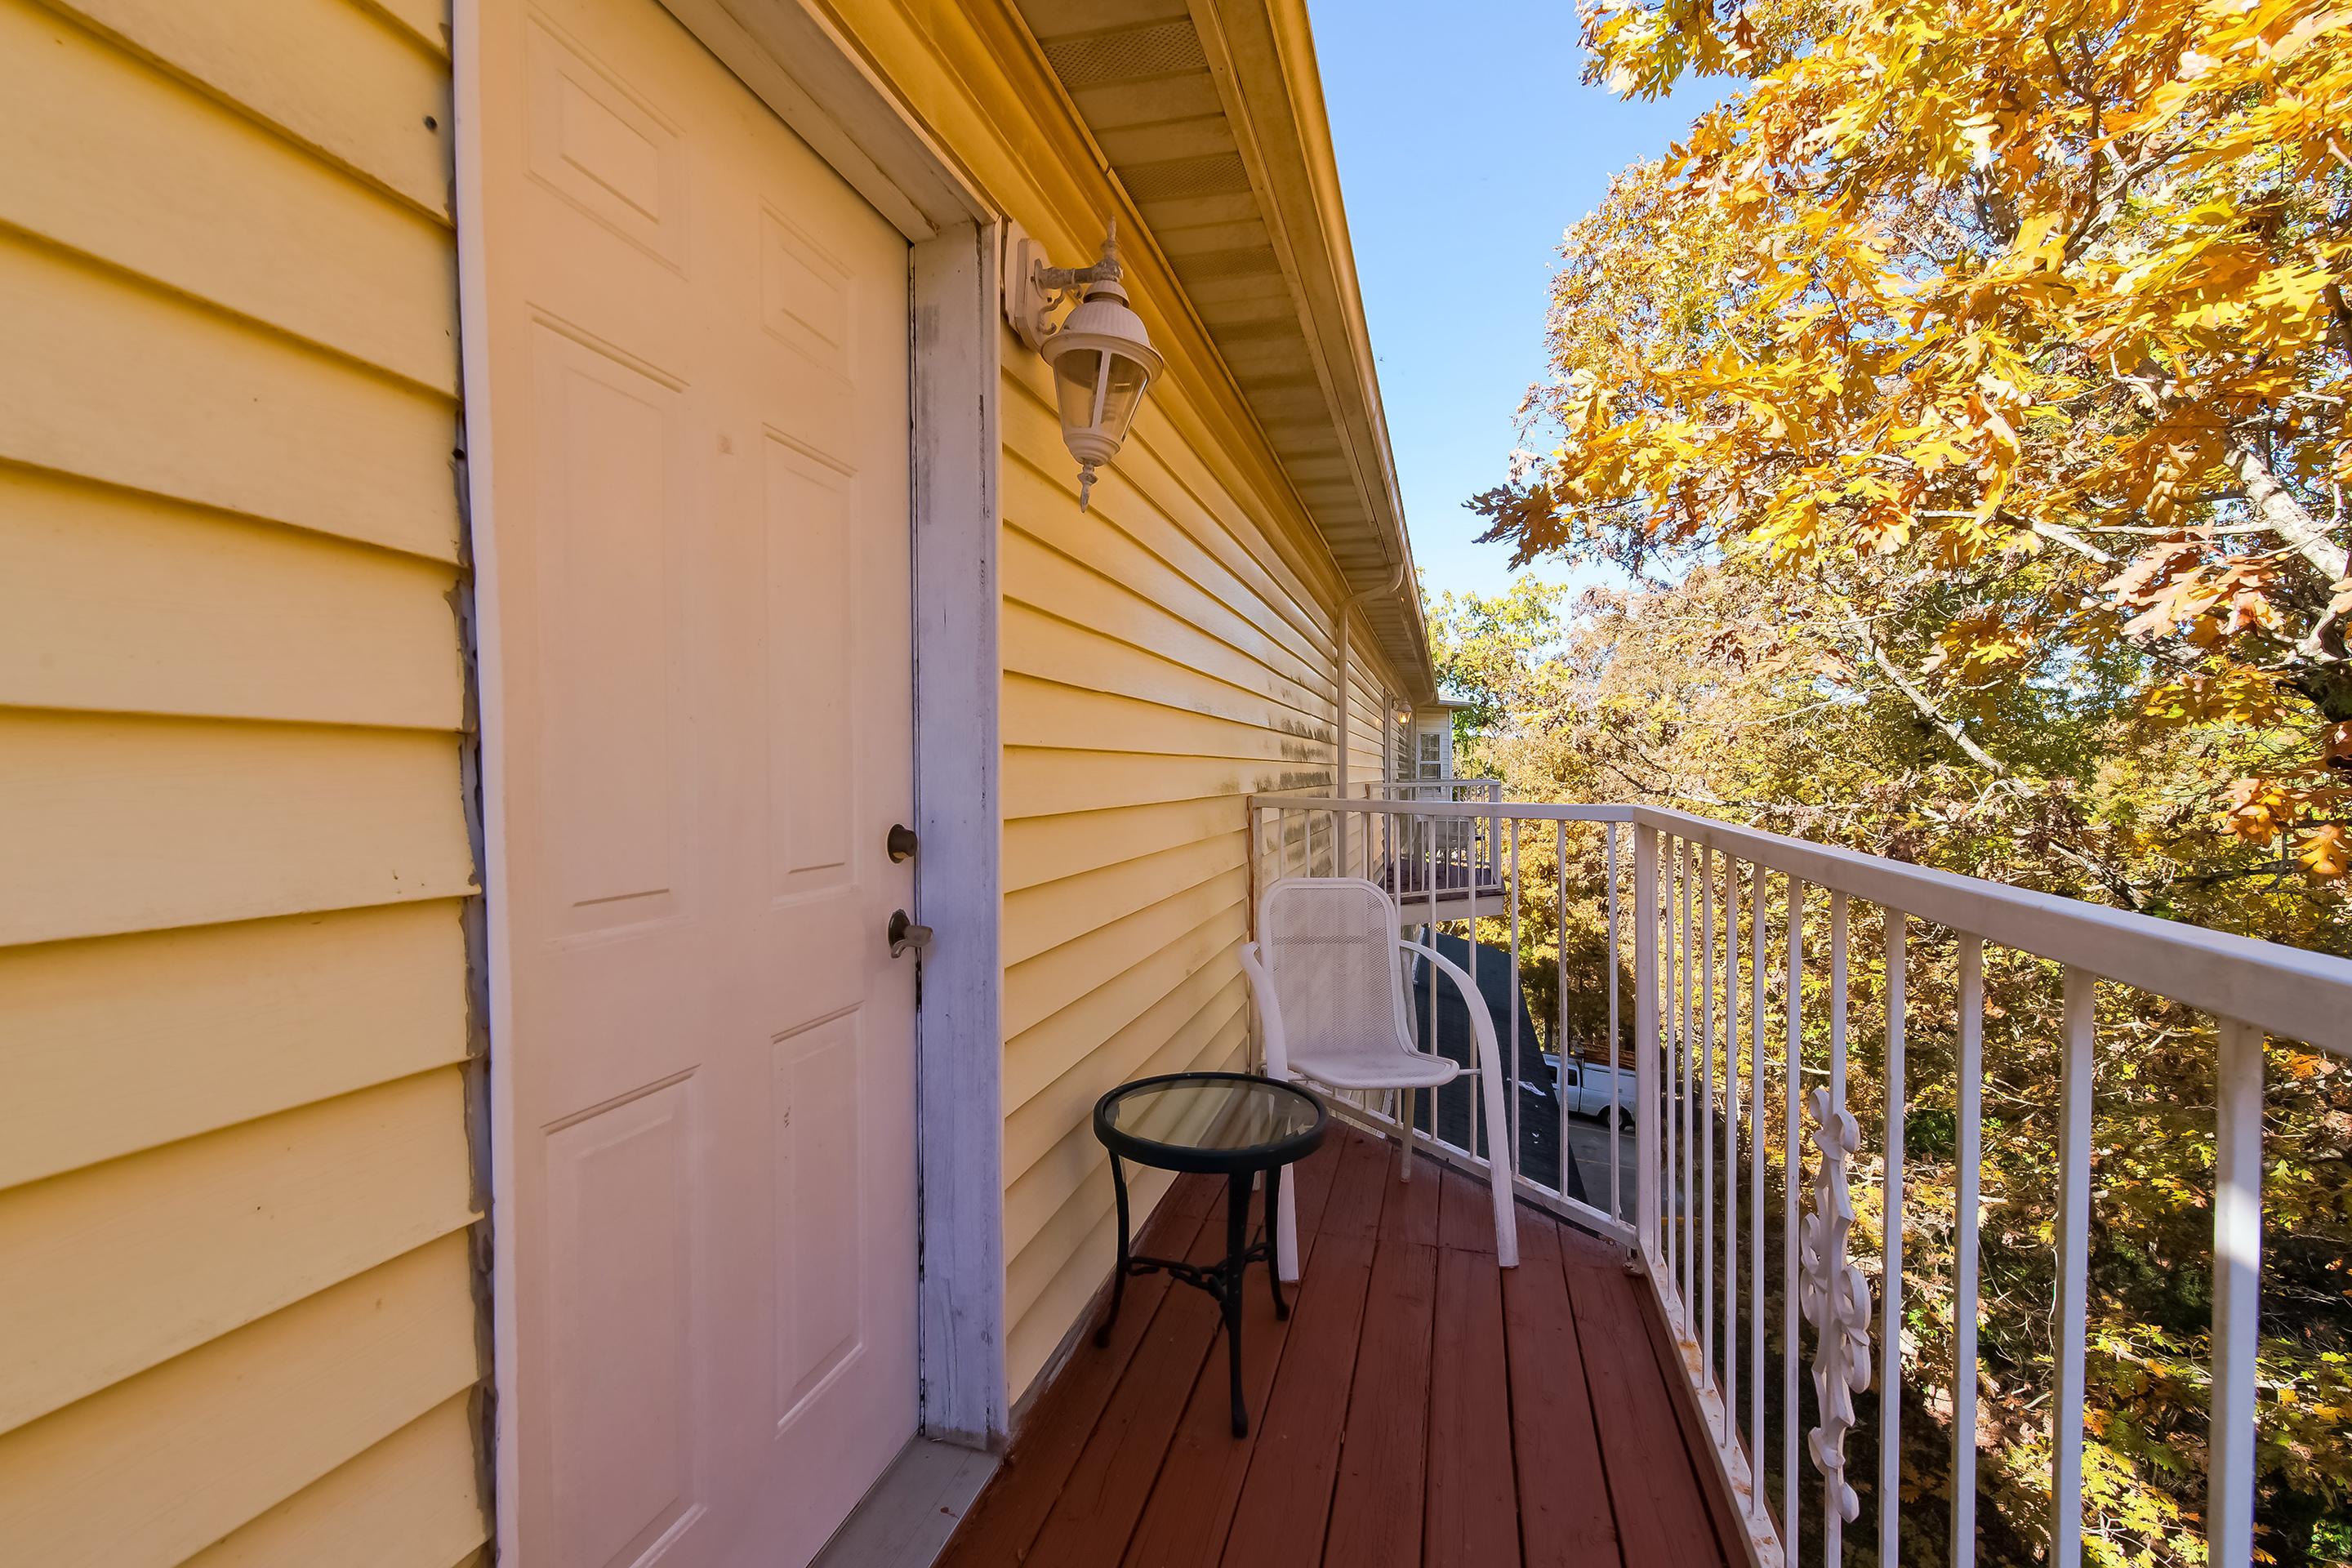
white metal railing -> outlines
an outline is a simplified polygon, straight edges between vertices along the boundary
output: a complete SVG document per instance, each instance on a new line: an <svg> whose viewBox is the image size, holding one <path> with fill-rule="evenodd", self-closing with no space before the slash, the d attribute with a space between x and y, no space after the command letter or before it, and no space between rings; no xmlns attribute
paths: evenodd
<svg viewBox="0 0 2352 1568"><path fill-rule="evenodd" d="M1379 828L1398 841L1384 844L1383 863L1392 873L1388 890L1401 900L1422 889L1412 879L1425 878L1427 885L1445 889L1499 886L1501 869L1498 839L1481 831L1482 818L1381 818ZM1412 803L1501 803L1501 779L1449 777L1374 781L1363 786L1367 798Z"/></svg>
<svg viewBox="0 0 2352 1568"><path fill-rule="evenodd" d="M1254 887L1287 874L1360 874L1398 891L1406 919L1465 933L1472 961L1523 987L1522 926L1538 920L1557 945L1550 1041L1564 1068L1571 1060L1570 991L1614 1063L1623 1049L1635 1060L1631 1148L1620 1134L1622 1073L1609 1072L1607 1206L1572 1194L1569 1095L1526 1082L1519 1005L1500 1020L1518 1194L1632 1248L1673 1332L1759 1563L1796 1565L1807 1532L1833 1568L1859 1504L1844 1471L1856 1393L1877 1384L1877 1552L1885 1568L1898 1562L1906 1230L1949 1231L1951 1477L1946 1560L1969 1568L1976 1550L1979 1206L1988 947L2056 966L2061 1073L2057 1136L2049 1537L2055 1568L2081 1563L2095 984L2109 982L2202 1014L2214 1024L2217 1103L2207 1546L2215 1568L2245 1568L2252 1559L2264 1037L2352 1056L2352 963L1654 808L1400 798L1376 784L1360 800L1290 794L1249 798ZM1925 1214L1906 1188L1906 1118L1919 1091L1906 1061L1911 978L1949 982L1950 1016L1928 1021L1953 1041L1953 1211ZM1407 1132L1426 1152L1484 1175L1491 1170L1475 1096ZM1856 1047L1850 1017L1856 928L1874 943L1873 1038ZM1464 863L1493 868L1499 896L1447 904L1442 857L1458 848ZM1857 1192L1878 1194L1878 1288L1850 1255ZM1557 1173L1528 1173L1530 1118L1556 1117ZM1849 1110L1850 1071L1875 1086L1884 1126L1865 1131ZM1598 945L1601 973L1570 973L1570 921ZM1809 1053L1806 1011L1817 999L1826 1011ZM1377 1103L1345 1113L1394 1131ZM1425 1038L1439 1042L1433 986Z"/></svg>

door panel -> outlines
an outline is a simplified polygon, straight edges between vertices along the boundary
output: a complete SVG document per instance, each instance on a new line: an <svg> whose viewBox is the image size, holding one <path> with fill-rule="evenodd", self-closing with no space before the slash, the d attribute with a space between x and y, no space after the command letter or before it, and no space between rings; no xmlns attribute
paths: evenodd
<svg viewBox="0 0 2352 1568"><path fill-rule="evenodd" d="M803 1563L895 1455L915 1423L912 964L887 957L887 914L911 901L911 872L882 853L887 826L911 817L906 245L652 0L512 0L483 8L486 294L491 424L488 603L504 874L491 894L507 935L512 1189L499 1222L513 1242L517 1496L509 1500L527 1564Z"/></svg>
<svg viewBox="0 0 2352 1568"><path fill-rule="evenodd" d="M698 1418L689 1372L687 1238L692 1229L694 1086L689 1079L662 1087L550 1134L546 1143L551 1254L556 1287L572 1305L555 1320L560 1337L554 1350L564 1372L551 1386L558 1562L588 1563L632 1561L699 1508L691 1452ZM631 1433L627 1445L611 1443L601 1434Z"/></svg>

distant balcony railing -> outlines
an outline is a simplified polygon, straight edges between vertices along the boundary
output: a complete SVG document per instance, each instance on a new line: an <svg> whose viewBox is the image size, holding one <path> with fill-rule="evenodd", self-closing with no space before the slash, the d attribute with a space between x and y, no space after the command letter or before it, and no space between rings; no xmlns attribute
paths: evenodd
<svg viewBox="0 0 2352 1568"><path fill-rule="evenodd" d="M1362 875L1397 896L1402 921L1462 931L1473 973L1502 977L1489 995L1510 1080L1508 1129L1482 1128L1475 1095L1433 1109L1408 1133L1427 1153L1488 1177L1495 1138L1513 1152L1518 1194L1626 1246L1657 1297L1759 1563L1796 1564L1801 1535L1832 1565L1860 1507L1844 1468L1857 1393L1877 1384L1875 1534L1881 1563L1897 1560L1906 1364L1906 1291L1935 1291L1933 1320L1950 1324L1949 1387L1912 1389L1952 1434L1946 1562L1972 1564L1977 1539L1979 1271L1987 950L2048 967L2061 1068L2053 1145L2037 1152L2056 1172L2048 1562L2069 1568L2081 1563L2096 986L2110 983L2209 1020L2216 1091L2207 1542L2210 1563L2242 1568L2252 1561L2265 1035L2352 1055L2352 963L1645 806L1504 804L1491 780L1370 784L1361 799L1270 794L1248 801L1254 886L1291 875ZM1906 1120L1927 1086L1906 1071L1912 1037L1951 1055L1934 1143L1956 1200L1930 1213L1906 1187ZM1580 1105L1558 1075L1598 1063L1607 1082L1606 1136L1570 1133ZM1905 1274L1905 1231L1949 1239L1948 1278ZM1858 1195L1879 1233L1874 1281L1852 1255ZM1538 1025L1522 1000L1548 969L1547 1052L1522 1036ZM1392 1133L1396 1125L1378 1097L1355 1096L1341 1114ZM1849 1028L1856 965L1868 990L1867 1038ZM1522 963L1529 927L1552 952L1545 965ZM1913 978L1941 1016L1914 1016L1907 1005ZM1443 1049L1431 985L1425 1045ZM1858 1100L1884 1108L1867 1129L1848 1108ZM1528 1155L1548 1138L1558 1158L1549 1171Z"/></svg>
<svg viewBox="0 0 2352 1568"><path fill-rule="evenodd" d="M1502 887L1501 845L1490 816L1441 817L1382 816L1368 826L1381 837L1377 860L1381 883L1401 904L1433 893L1457 902L1485 893L1496 897ZM1364 787L1367 798L1410 804L1500 804L1503 781L1490 778L1444 777L1373 782Z"/></svg>

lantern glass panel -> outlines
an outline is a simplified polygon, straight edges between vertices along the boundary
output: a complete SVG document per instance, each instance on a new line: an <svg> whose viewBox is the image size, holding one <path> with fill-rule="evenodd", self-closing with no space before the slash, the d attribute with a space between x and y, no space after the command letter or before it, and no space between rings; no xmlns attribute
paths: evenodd
<svg viewBox="0 0 2352 1568"><path fill-rule="evenodd" d="M1138 409L1150 376L1146 366L1137 360L1123 354L1107 352L1104 356L1108 362L1108 380L1099 424L1105 434L1114 440L1122 440Z"/></svg>
<svg viewBox="0 0 2352 1568"><path fill-rule="evenodd" d="M1102 380L1105 359L1112 357L1099 352L1075 351L1060 353L1053 362L1060 418L1066 433L1084 431L1095 426L1097 389Z"/></svg>

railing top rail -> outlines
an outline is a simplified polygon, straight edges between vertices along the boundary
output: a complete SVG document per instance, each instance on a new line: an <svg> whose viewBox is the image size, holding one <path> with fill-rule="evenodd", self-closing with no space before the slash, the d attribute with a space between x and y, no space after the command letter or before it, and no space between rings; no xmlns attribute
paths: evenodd
<svg viewBox="0 0 2352 1568"><path fill-rule="evenodd" d="M1648 806L1373 801L1323 796L1253 795L1251 805L1416 816L1512 817L1523 820L1631 823L1675 834L1833 891L2079 969L2218 1016L2245 1023L2341 1056L2352 1056L2352 961L1748 828L1675 810Z"/></svg>
<svg viewBox="0 0 2352 1568"><path fill-rule="evenodd" d="M1342 810L1405 816L1485 819L1496 816L1535 820L1630 822L1642 808L1623 805L1585 805L1504 802L1492 800L1410 801L1266 792L1245 796L1250 806L1266 809ZM1416 783L1437 784L1447 781L1403 781L1391 787L1405 788Z"/></svg>

